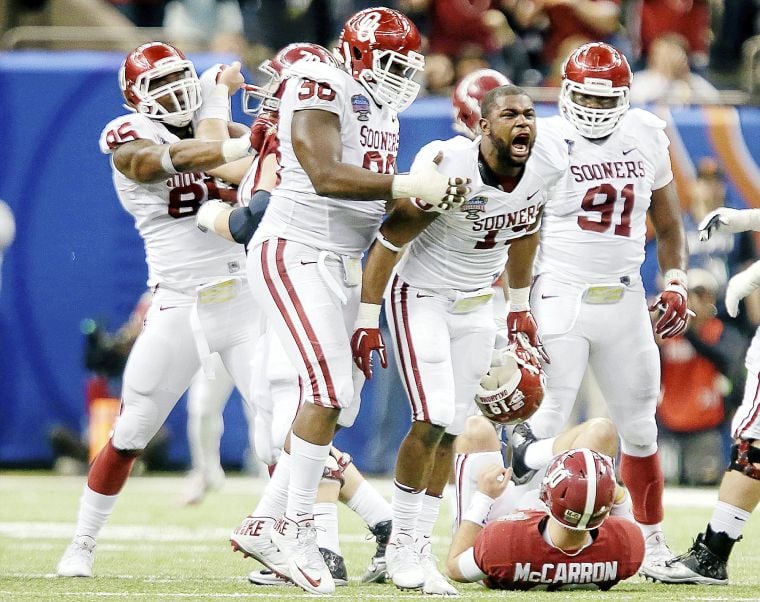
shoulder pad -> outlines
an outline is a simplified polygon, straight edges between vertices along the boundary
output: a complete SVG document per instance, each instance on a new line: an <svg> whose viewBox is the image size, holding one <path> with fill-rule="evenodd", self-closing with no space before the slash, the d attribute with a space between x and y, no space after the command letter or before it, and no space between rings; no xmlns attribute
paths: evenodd
<svg viewBox="0 0 760 602"><path fill-rule="evenodd" d="M283 77L296 77L326 81L332 83L336 83L345 81L345 77L351 77L348 73L334 66L311 60L303 59L295 62L290 68L283 71Z"/></svg>

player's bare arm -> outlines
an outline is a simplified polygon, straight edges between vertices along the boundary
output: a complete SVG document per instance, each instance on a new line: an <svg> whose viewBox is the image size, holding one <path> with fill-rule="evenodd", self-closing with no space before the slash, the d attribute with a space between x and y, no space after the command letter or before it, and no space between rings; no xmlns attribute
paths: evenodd
<svg viewBox="0 0 760 602"><path fill-rule="evenodd" d="M506 266L507 281L511 289L529 288L531 284L533 275L533 264L538 246L539 235L538 231L534 233L516 240L511 243L509 251L509 255Z"/></svg>
<svg viewBox="0 0 760 602"><path fill-rule="evenodd" d="M173 174L191 171L206 171L223 164L247 156L249 148L247 137L221 141L182 140L169 144L158 144L148 140L135 140L120 145L113 153L114 166L127 177L139 183L157 182Z"/></svg>
<svg viewBox="0 0 760 602"><path fill-rule="evenodd" d="M659 265L663 274L668 270L673 269L686 270L688 258L688 249L681 216L681 211L673 181L662 188L652 191L652 199L649 214L656 233Z"/></svg>

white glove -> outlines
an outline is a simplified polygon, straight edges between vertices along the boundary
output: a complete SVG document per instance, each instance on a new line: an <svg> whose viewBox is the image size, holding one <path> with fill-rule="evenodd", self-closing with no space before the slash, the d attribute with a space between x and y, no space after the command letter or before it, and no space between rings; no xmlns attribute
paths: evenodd
<svg viewBox="0 0 760 602"><path fill-rule="evenodd" d="M201 205L196 215L196 226L203 232L211 231L216 232L215 222L218 216L223 214L228 215L232 207L220 200L208 200Z"/></svg>
<svg viewBox="0 0 760 602"><path fill-rule="evenodd" d="M394 199L400 198L415 197L432 206L431 210L441 213L459 209L465 200L470 191L468 184L471 179L460 177L448 177L438 171L438 166L444 156L440 151L431 163L423 165L408 174L396 175L393 180L392 187L392 195Z"/></svg>
<svg viewBox="0 0 760 602"><path fill-rule="evenodd" d="M700 240L705 241L709 239L715 231L719 230L730 233L737 233L752 230L760 230L760 210L756 209L738 210L725 207L721 207L712 211L704 217L698 226Z"/></svg>
<svg viewBox="0 0 760 602"><path fill-rule="evenodd" d="M728 314L732 317L738 316L738 306L740 301L751 293L760 286L760 261L757 261L748 268L732 277L728 283L725 296L725 303Z"/></svg>

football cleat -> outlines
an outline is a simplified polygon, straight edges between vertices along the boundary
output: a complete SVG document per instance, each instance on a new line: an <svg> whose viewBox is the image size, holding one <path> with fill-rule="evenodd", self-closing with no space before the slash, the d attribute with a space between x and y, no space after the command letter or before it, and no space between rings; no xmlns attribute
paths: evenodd
<svg viewBox="0 0 760 602"><path fill-rule="evenodd" d="M384 583L387 577L387 569L385 557L387 545L390 538L392 527L392 520L388 520L377 523L374 527L369 528L377 543L376 551L363 575L361 579L361 583Z"/></svg>
<svg viewBox="0 0 760 602"><path fill-rule="evenodd" d="M282 585L294 585L294 583L268 568L264 568L264 569L252 571L248 574L248 579L250 583L257 585L271 585L275 586Z"/></svg>
<svg viewBox="0 0 760 602"><path fill-rule="evenodd" d="M281 576L289 578L288 559L272 541L272 529L275 523L272 517L248 516L243 521L233 532L230 536L230 542L233 550L242 552L244 556L253 558Z"/></svg>
<svg viewBox="0 0 760 602"><path fill-rule="evenodd" d="M335 582L316 543L316 531L312 516L306 517L297 522L283 515L275 524L271 531L272 542L287 559L288 575L296 584L306 591L319 594L330 594L335 592Z"/></svg>
<svg viewBox="0 0 760 602"><path fill-rule="evenodd" d="M530 481L535 475L537 470L529 468L525 463L525 454L529 445L533 443L537 440L533 434L529 424L525 422L515 425L509 438L512 451L511 465L512 471L512 481L517 485L522 485Z"/></svg>
<svg viewBox="0 0 760 602"><path fill-rule="evenodd" d="M414 538L406 533L400 533L388 543L386 551L386 560L388 575L396 587L403 590L415 590L423 587L425 580L425 574L422 567Z"/></svg>
<svg viewBox="0 0 760 602"><path fill-rule="evenodd" d="M458 591L440 572L437 565L437 559L433 556L430 543L427 543L419 553L420 557L420 561L424 574L425 579L422 588L423 594L434 595L453 596L460 595Z"/></svg>
<svg viewBox="0 0 760 602"><path fill-rule="evenodd" d="M645 552L641 571L642 575L645 567L661 565L674 557L673 552L669 549L662 531L656 531L645 538Z"/></svg>
<svg viewBox="0 0 760 602"><path fill-rule="evenodd" d="M727 562L712 552L704 542L705 535L700 533L689 550L683 554L658 564L643 565L639 572L645 577L657 582L679 584L720 585L728 585Z"/></svg>
<svg viewBox="0 0 760 602"><path fill-rule="evenodd" d="M318 548L333 578L336 587L341 586L346 586L348 583L347 571L344 558L340 555L326 548Z"/></svg>
<svg viewBox="0 0 760 602"><path fill-rule="evenodd" d="M94 553L96 545L95 539L89 536L82 535L75 537L64 553L57 566L57 575L67 577L92 577L93 573Z"/></svg>

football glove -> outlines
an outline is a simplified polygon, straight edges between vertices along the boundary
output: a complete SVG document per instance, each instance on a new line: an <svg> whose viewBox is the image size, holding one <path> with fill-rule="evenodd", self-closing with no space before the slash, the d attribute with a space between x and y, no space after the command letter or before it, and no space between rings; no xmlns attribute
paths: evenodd
<svg viewBox="0 0 760 602"><path fill-rule="evenodd" d="M760 261L753 264L743 271L733 276L728 283L725 296L725 303L728 314L732 317L737 317L739 302L760 286Z"/></svg>
<svg viewBox="0 0 760 602"><path fill-rule="evenodd" d="M702 220L698 226L700 240L705 241L709 239L715 231L719 230L730 233L737 233L752 230L760 230L760 210L756 209L738 210L725 207L720 207L707 214Z"/></svg>
<svg viewBox="0 0 760 602"><path fill-rule="evenodd" d="M538 335L537 329L537 325L529 309L521 311L510 311L507 315L507 327L508 337L510 344L518 344L518 335L522 333L527 339L530 346L537 351L537 352L546 363L551 363L549 358Z"/></svg>
<svg viewBox="0 0 760 602"><path fill-rule="evenodd" d="M380 305L361 302L355 326L355 330L351 339L351 349L354 362L368 380L372 378L372 352L377 352L382 367L387 369L387 359L385 345L379 327L379 321Z"/></svg>
<svg viewBox="0 0 760 602"><path fill-rule="evenodd" d="M669 277L670 270L665 276L667 283L666 287L649 307L649 311L660 311L660 316L655 325L655 333L664 338L671 338L680 334L686 329L689 315L694 315L687 307L688 288L687 288L685 274L678 270L683 277Z"/></svg>

